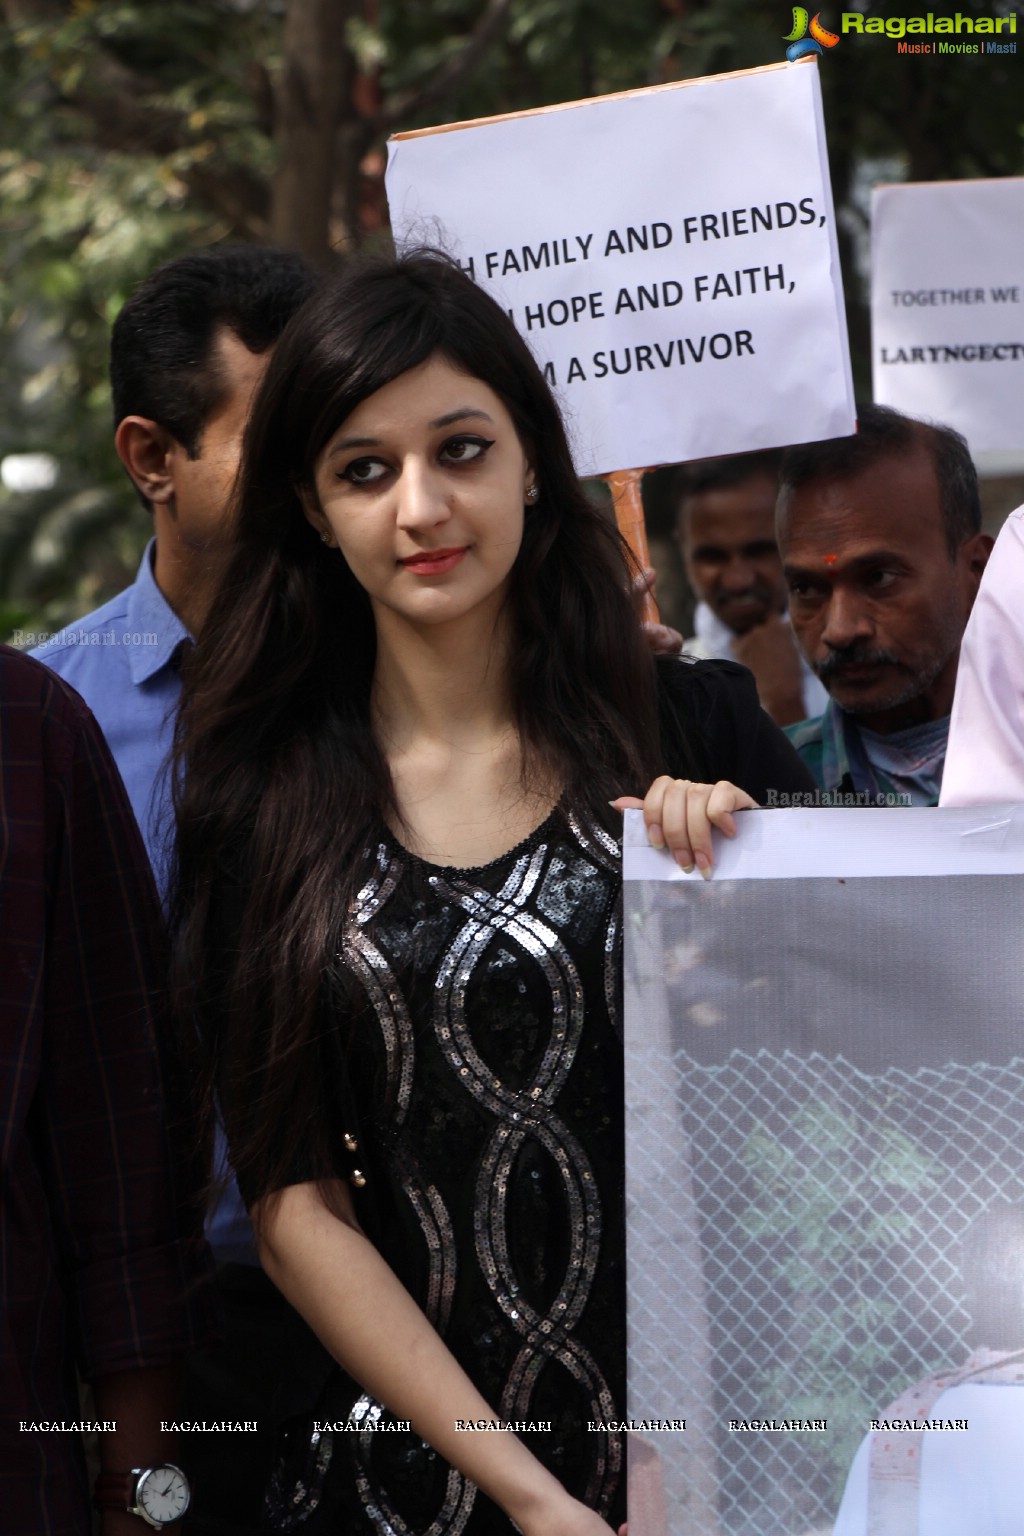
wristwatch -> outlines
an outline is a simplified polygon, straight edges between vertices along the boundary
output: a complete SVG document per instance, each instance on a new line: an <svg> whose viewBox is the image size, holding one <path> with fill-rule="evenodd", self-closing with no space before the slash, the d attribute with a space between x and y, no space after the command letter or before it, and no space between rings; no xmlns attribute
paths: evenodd
<svg viewBox="0 0 1024 1536"><path fill-rule="evenodd" d="M154 1529L161 1530L179 1521L189 1508L191 1493L186 1474L174 1464L165 1463L144 1468L135 1468L126 1473L101 1472L96 1479L93 1502L97 1510L120 1510L138 1516Z"/></svg>

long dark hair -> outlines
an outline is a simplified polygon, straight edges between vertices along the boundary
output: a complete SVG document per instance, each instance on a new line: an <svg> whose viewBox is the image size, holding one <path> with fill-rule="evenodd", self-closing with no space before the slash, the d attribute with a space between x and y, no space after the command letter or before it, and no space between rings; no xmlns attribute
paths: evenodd
<svg viewBox="0 0 1024 1536"><path fill-rule="evenodd" d="M436 355L489 385L508 409L542 490L537 504L529 506L507 601L511 637L507 679L527 773L560 787L565 802L605 817L610 796L643 790L659 767L658 720L654 670L627 592L630 562L617 532L588 499L576 478L559 411L539 367L506 313L452 263L430 252L353 269L322 285L288 327L275 351L249 422L236 497L235 553L187 670L175 746L177 872L172 904L179 984L213 1047L213 1066L243 1190L263 1194L293 1175L300 1149L306 1176L327 1179L333 1166L329 1132L313 1109L321 986L374 829L398 815L388 767L369 725L376 642L370 603L339 553L324 548L303 514L300 492L311 492L317 456L357 405L397 377Z"/></svg>

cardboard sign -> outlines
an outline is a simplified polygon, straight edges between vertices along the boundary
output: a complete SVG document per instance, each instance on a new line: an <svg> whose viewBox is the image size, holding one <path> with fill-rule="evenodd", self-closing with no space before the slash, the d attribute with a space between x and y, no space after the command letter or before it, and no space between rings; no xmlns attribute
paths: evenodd
<svg viewBox="0 0 1024 1536"><path fill-rule="evenodd" d="M568 418L580 473L603 473L848 433L854 424L847 340L817 70L807 63L771 67L394 137L390 143L386 186L398 245L441 245L507 308L547 372Z"/></svg>
<svg viewBox="0 0 1024 1536"><path fill-rule="evenodd" d="M877 188L872 198L872 308L874 397L879 403L956 428L965 435L973 452L1020 450L1024 407L1024 267L1021 260L1021 235L1024 228L1024 178L919 184Z"/></svg>
<svg viewBox="0 0 1024 1536"><path fill-rule="evenodd" d="M1020 1518L1019 1464L1024 1422L1024 1314L1017 1305L1024 1245L1024 1148L1018 1107L1024 1089L1018 928L1024 873L1024 806L965 810L809 809L743 812L734 842L718 841L714 879L684 875L668 854L649 848L640 813L627 811L624 854L625 1019L629 1344L630 1536L741 1536L754 1531L780 1536L881 1536L1015 1530Z"/></svg>

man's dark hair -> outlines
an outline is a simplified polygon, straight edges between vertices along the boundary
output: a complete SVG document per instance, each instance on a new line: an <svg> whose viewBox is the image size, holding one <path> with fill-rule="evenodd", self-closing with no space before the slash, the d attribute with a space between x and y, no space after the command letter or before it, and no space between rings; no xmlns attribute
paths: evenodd
<svg viewBox="0 0 1024 1536"><path fill-rule="evenodd" d="M920 444L931 456L939 488L941 509L948 552L953 560L963 543L981 530L981 512L977 474L965 437L950 427L919 421L884 405L868 404L857 407L857 434L791 447L784 453L780 475L780 494L797 489L813 481L850 479L888 456L909 454Z"/></svg>
<svg viewBox="0 0 1024 1536"><path fill-rule="evenodd" d="M676 471L671 481L670 501L678 514L687 498L710 491L732 488L756 477L766 476L775 481L779 478L783 449L770 449L701 460L681 465Z"/></svg>
<svg viewBox="0 0 1024 1536"><path fill-rule="evenodd" d="M319 274L296 252L273 248L229 244L186 255L167 263L145 279L120 311L112 330L110 368L115 428L126 415L140 415L160 424L196 459L207 422L223 396L224 386L210 355L219 329L228 328L253 353L260 354L275 344L288 321L318 284Z"/></svg>

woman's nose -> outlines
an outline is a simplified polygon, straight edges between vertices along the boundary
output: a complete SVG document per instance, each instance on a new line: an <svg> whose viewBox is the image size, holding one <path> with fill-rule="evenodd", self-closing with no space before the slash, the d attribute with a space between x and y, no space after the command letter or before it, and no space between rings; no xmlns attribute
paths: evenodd
<svg viewBox="0 0 1024 1536"><path fill-rule="evenodd" d="M407 462L404 466L396 488L398 501L397 514L398 527L408 530L428 528L447 521L451 514L449 497L450 489L443 475L431 466L418 462Z"/></svg>

